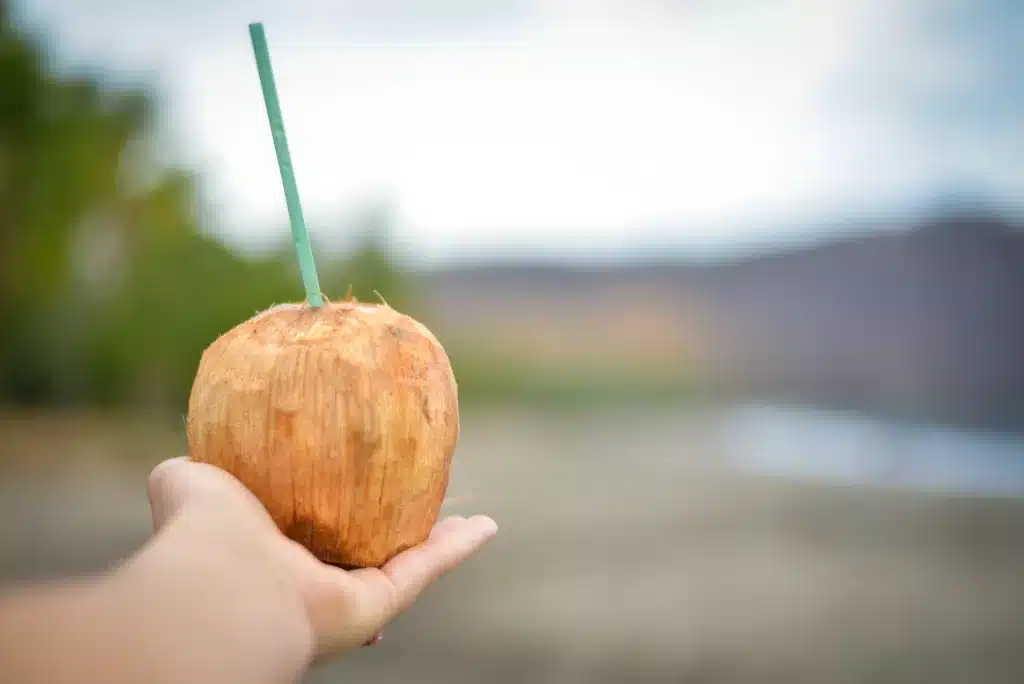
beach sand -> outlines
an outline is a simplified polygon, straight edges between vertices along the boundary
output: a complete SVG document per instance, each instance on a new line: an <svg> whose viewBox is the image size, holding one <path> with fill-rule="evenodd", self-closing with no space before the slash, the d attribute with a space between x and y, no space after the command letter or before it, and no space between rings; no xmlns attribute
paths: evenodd
<svg viewBox="0 0 1024 684"><path fill-rule="evenodd" d="M971 498L829 486L739 475L718 468L698 423L660 417L602 416L546 417L510 411L466 416L446 513L489 513L500 523L500 535L483 553L442 580L387 630L381 644L310 672L309 683L619 682L925 682L1024 682L1024 499ZM75 458L57 473L42 467L0 477L0 575L11 581L100 569L138 546L150 531L144 479L149 466L178 449L180 434L154 440L126 428L138 443L136 461L101 464L102 458ZM3 449L35 449L27 421L7 420ZM68 452L92 453L79 428L65 427ZM58 449L60 428L41 429L38 450Z"/></svg>

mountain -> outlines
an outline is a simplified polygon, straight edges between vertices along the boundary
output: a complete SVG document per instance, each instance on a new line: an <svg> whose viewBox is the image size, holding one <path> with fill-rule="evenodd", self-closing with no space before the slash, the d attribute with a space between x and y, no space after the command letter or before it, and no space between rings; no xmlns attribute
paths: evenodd
<svg viewBox="0 0 1024 684"><path fill-rule="evenodd" d="M693 264L680 262L592 268L531 264L480 266L422 274L421 279L431 319L446 334L461 340L543 352L567 363L601 348L608 363L636 360L659 364L682 362L723 391L802 402L841 405L924 418L1024 426L1024 232L1021 227L981 214L945 218L912 227L726 262Z"/></svg>

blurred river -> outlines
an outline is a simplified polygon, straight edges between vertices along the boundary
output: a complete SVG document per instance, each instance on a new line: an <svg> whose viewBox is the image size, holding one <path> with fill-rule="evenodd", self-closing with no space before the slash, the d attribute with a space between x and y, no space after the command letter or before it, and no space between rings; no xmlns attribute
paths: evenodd
<svg viewBox="0 0 1024 684"><path fill-rule="evenodd" d="M972 431L943 426L914 425L887 421L850 413L766 405L748 404L725 409L712 421L722 455L728 464L744 472L818 481L945 493L988 494L1024 494L1024 435Z"/></svg>

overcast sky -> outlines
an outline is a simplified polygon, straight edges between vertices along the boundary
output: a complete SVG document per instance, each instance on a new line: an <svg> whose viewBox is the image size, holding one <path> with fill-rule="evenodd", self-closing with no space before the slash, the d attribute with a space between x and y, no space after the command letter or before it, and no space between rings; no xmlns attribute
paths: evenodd
<svg viewBox="0 0 1024 684"><path fill-rule="evenodd" d="M167 98L166 114L180 157L209 176L208 199L217 208L217 230L244 244L279 234L287 215L246 27L249 21L265 22L303 204L317 238L339 238L339 217L378 197L394 203L399 241L408 253L428 260L511 252L584 256L675 246L702 251L783 238L786 225L815 225L861 213L875 214L920 208L944 192L970 193L1024 208L1024 55L1024 11L1018 0L452 0L162 1L34 0L26 14L52 31L61 60L152 78Z"/></svg>

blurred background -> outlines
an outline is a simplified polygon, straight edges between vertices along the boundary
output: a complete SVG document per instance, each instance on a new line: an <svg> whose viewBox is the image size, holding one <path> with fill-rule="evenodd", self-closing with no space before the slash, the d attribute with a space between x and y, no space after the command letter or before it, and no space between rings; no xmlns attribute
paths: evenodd
<svg viewBox="0 0 1024 684"><path fill-rule="evenodd" d="M300 190L326 296L382 297L434 329L450 353L460 386L463 427L448 512L490 512L504 531L486 552L446 579L390 629L381 646L310 674L310 681L423 682L1018 682L1024 680L1024 147L1024 7L1016 0L352 0L179 2L40 0L0 3L0 572L7 582L100 569L135 548L150 532L144 480L153 463L185 451L183 415L199 355L217 336L262 308L303 296L246 23L265 21Z"/></svg>

